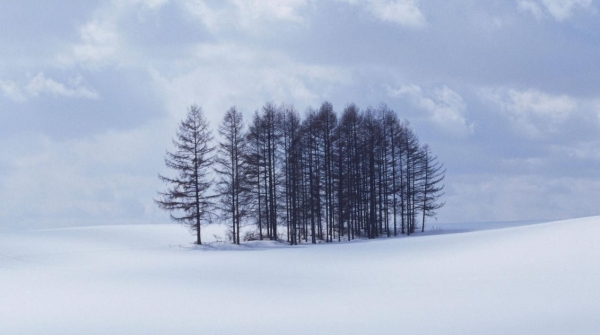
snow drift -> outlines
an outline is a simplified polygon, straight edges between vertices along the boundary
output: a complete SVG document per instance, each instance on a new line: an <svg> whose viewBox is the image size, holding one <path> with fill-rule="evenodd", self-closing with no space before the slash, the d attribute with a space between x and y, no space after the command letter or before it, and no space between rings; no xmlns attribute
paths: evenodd
<svg viewBox="0 0 600 335"><path fill-rule="evenodd" d="M252 243L238 247L220 243L198 247L188 243L194 239L185 229L174 225L113 226L0 233L0 334L509 334L600 334L600 217L587 218L460 234L445 234L293 247L276 243Z"/></svg>

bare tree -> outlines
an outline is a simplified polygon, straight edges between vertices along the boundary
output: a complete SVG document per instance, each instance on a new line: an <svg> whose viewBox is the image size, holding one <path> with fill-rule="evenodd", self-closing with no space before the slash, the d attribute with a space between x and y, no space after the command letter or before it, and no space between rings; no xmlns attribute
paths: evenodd
<svg viewBox="0 0 600 335"><path fill-rule="evenodd" d="M277 230L278 218L278 200L282 188L278 183L282 180L281 171L282 122L283 114L273 103L267 103L262 109L262 113L256 112L249 128L248 137L249 148L248 161L250 178L253 197L257 204L257 208L252 213L257 218L260 240L264 238L263 229L266 229L266 238L274 240L278 238Z"/></svg>
<svg viewBox="0 0 600 335"><path fill-rule="evenodd" d="M303 121L293 106L268 103L254 113L247 132L243 128L242 115L233 107L227 111L219 128L220 140L214 161L208 155L215 149L208 146L212 139L205 119L197 106L191 106L187 119L181 123L175 143L177 151L173 153L167 152L166 165L180 172L177 178L159 177L170 186L156 202L162 208L171 212L173 220L186 223L197 232L199 244L201 222L209 221L214 196L220 198L219 207L222 219L230 222L234 243L240 244L240 228L245 216L255 219L259 239L278 239L279 227L286 226L287 240L290 244L328 242L365 237L370 238L415 233L420 223L420 230L424 231L426 218L435 216L438 209L442 207L444 169L427 145L422 146L408 121L400 121L396 113L384 104L361 111L353 104L346 106L339 120L330 103L324 102L318 110L309 109ZM213 181L208 181L209 166L219 176L215 196L207 195Z"/></svg>
<svg viewBox="0 0 600 335"><path fill-rule="evenodd" d="M290 105L282 107L283 113L282 128L282 132L284 156L284 190L285 214L288 238L288 242L292 245L298 244L298 235L300 224L300 205L301 168L300 121L300 117L294 107Z"/></svg>
<svg viewBox="0 0 600 335"><path fill-rule="evenodd" d="M445 170L442 164L437 160L437 156L432 156L431 151L428 145L424 145L421 151L422 151L421 156L423 161L422 166L422 197L421 201L422 221L421 231L424 232L425 226L425 218L435 216L437 210L445 205L445 202L439 202L438 200L443 194L444 185L442 183L445 177Z"/></svg>
<svg viewBox="0 0 600 335"><path fill-rule="evenodd" d="M244 158L247 157L247 142L243 129L243 121L242 114L237 111L235 107L231 107L226 113L222 122L219 127L218 131L222 138L222 142L219 142L217 154L215 159L216 167L213 168L219 177L217 184L217 194L220 199L220 211L224 218L231 219L232 229L232 239L234 244L240 244L240 223L242 219L247 213L248 191L249 193L248 183L247 164Z"/></svg>
<svg viewBox="0 0 600 335"><path fill-rule="evenodd" d="M172 152L167 151L165 159L166 166L177 171L179 176L171 178L163 176L159 174L159 178L168 185L166 191L158 193L160 198L154 200L160 208L169 212L172 220L188 225L197 235L197 244L201 244L201 222L210 222L213 205L213 198L206 193L212 185L212 180L209 179L209 169L212 162L210 155L214 148L209 146L212 138L207 120L204 116L201 108L196 105L192 105L185 120L182 121L176 133L176 137L173 141L176 150Z"/></svg>
<svg viewBox="0 0 600 335"><path fill-rule="evenodd" d="M320 148L319 153L321 157L321 174L323 189L323 197L326 232L326 242L332 242L334 237L334 166L335 158L334 147L336 139L335 136L335 129L337 126L337 116L334 111L332 104L328 102L324 102L321 106L317 115L319 128Z"/></svg>
<svg viewBox="0 0 600 335"><path fill-rule="evenodd" d="M264 193L262 185L265 184L265 177L264 179L261 172L265 170L264 157L264 137L264 133L261 129L261 118L257 111L253 115L253 120L246 135L249 148L245 158L248 165L247 171L250 182L250 194L253 205L250 214L255 218L260 240L263 240L263 227L265 224L265 214L264 210L265 206L262 199Z"/></svg>

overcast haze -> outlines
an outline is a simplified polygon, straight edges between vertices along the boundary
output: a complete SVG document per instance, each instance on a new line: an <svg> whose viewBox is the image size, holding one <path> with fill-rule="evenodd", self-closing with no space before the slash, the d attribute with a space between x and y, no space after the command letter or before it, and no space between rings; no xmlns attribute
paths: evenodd
<svg viewBox="0 0 600 335"><path fill-rule="evenodd" d="M0 5L0 194L0 227L8 229L120 223L168 222L168 215L157 208L152 200L163 187L156 174L166 172L163 158L179 123L193 102L202 107L215 131L225 111L234 104L248 117L266 102L294 104L301 113L328 100L338 113L351 101L364 108L384 103L411 122L422 143L428 143L447 168L445 207L439 212L438 222L558 219L600 214L600 20L599 4L591 0L432 0L353 0L319 1L301 0L263 1L141 0L103 1L3 1Z"/></svg>

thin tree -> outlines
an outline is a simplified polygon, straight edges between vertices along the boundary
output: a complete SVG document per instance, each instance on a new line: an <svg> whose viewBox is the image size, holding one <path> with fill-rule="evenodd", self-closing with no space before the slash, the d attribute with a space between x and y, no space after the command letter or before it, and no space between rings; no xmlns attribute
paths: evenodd
<svg viewBox="0 0 600 335"><path fill-rule="evenodd" d="M404 129L403 133L404 137L404 149L405 154L404 161L405 177L403 207L404 207L403 212L406 217L406 234L409 235L415 232L415 221L417 216L419 189L420 173L420 164L422 161L420 158L420 147L418 139L407 121L405 120L403 125Z"/></svg>
<svg viewBox="0 0 600 335"><path fill-rule="evenodd" d="M197 235L197 244L201 244L201 226L203 222L209 222L214 204L211 196L207 194L213 182L209 178L209 169L212 162L211 154L214 148L210 146L212 137L207 120L204 116L201 108L193 104L189 109L186 119L182 121L176 133L176 138L172 141L176 148L174 152L167 151L165 158L166 166L177 171L179 176L171 178L163 176L159 174L159 178L168 185L166 191L158 193L160 198L154 200L160 208L169 212L172 220L188 225Z"/></svg>
<svg viewBox="0 0 600 335"><path fill-rule="evenodd" d="M333 196L334 192L333 177L335 159L334 154L335 137L334 135L337 124L337 116L334 111L332 104L328 102L324 102L321 106L317 115L320 135L319 133L321 146L319 152L322 157L321 162L321 177L323 180L323 191L325 212L326 236L326 242L332 242L334 237L334 200Z"/></svg>
<svg viewBox="0 0 600 335"><path fill-rule="evenodd" d="M305 192L305 196L306 200L304 208L307 218L310 218L310 225L311 243L316 244L317 238L321 239L321 235L317 234L318 224L320 221L320 207L319 209L320 196L318 167L319 167L317 154L318 142L316 131L317 117L316 111L310 109L307 116L302 124L303 144L302 144L305 156L305 176L307 186Z"/></svg>
<svg viewBox="0 0 600 335"><path fill-rule="evenodd" d="M422 169L422 175L423 175L421 207L422 215L422 222L421 231L424 232L425 226L425 218L435 216L437 210L445 205L445 202L438 202L439 199L443 194L444 185L442 183L445 177L445 170L442 164L437 160L437 156L433 156L428 145L424 145L421 151L422 151L421 156L423 160Z"/></svg>
<svg viewBox="0 0 600 335"><path fill-rule="evenodd" d="M300 168L300 121L300 117L294 107L290 106L282 106L283 113L282 132L284 155L284 185L285 207L286 224L288 232L288 242L292 245L298 244L298 231L300 214L299 206L300 200L299 191L301 175Z"/></svg>
<svg viewBox="0 0 600 335"><path fill-rule="evenodd" d="M368 201L366 234L368 238L375 238L379 236L378 225L381 221L381 215L378 216L378 179L379 175L378 171L379 163L377 155L381 141L381 129L372 109L367 109L364 119L364 137L366 141L364 148L367 160L368 167L365 171L364 178L367 183L368 193L366 194Z"/></svg>
<svg viewBox="0 0 600 335"><path fill-rule="evenodd" d="M248 165L248 178L250 181L250 189L252 202L254 205L251 214L255 218L260 240L263 240L263 230L265 215L264 205L262 198L262 186L265 182L265 180L262 176L262 171L265 170L264 163L264 133L261 129L262 119L256 110L253 117L253 120L246 135L249 149L245 159Z"/></svg>
<svg viewBox="0 0 600 335"><path fill-rule="evenodd" d="M245 135L243 129L243 121L242 114L237 111L235 107L231 107L225 114L224 118L218 129L222 141L219 142L217 154L215 160L216 166L213 168L219 177L217 184L217 194L220 199L220 208L223 218L231 219L232 235L232 240L234 244L240 244L240 223L242 219L246 214L247 202L249 190L248 185L246 161L244 159L247 155L247 144Z"/></svg>

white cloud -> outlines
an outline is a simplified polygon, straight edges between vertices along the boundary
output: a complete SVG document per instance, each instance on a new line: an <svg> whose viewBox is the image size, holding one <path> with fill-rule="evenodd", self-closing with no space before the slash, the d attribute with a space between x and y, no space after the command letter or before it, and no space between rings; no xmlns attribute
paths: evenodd
<svg viewBox="0 0 600 335"><path fill-rule="evenodd" d="M124 1L122 0L121 2L132 5L140 5L148 9L154 10L157 9L166 4L169 3L169 0L128 0Z"/></svg>
<svg viewBox="0 0 600 335"><path fill-rule="evenodd" d="M37 76L33 78L26 88L29 94L33 96L37 96L41 94L50 94L54 96L73 97L77 98L98 99L99 95L95 92L87 88L82 85L82 79L79 77L72 81L70 87L49 78L46 78L44 74L40 72Z"/></svg>
<svg viewBox="0 0 600 335"><path fill-rule="evenodd" d="M216 6L204 0L184 0L184 5L188 12L200 19L205 26L213 33L217 33L221 31L233 28L248 33L254 34L269 33L268 24L275 22L292 22L298 24L302 24L306 21L300 12L301 9L309 4L309 0L282 0L278 1L260 0L229 0Z"/></svg>
<svg viewBox="0 0 600 335"><path fill-rule="evenodd" d="M35 97L42 95L51 95L55 97L81 98L90 99L99 99L99 93L84 86L83 79L81 76L74 77L73 79L69 80L67 84L59 82L51 78L47 78L43 72L39 72L27 85L23 87L13 81L7 80L0 80L0 92L10 99L17 102L26 102L28 98Z"/></svg>
<svg viewBox="0 0 600 335"><path fill-rule="evenodd" d="M518 8L519 11L524 12L528 12L532 14L536 19L541 19L544 17L544 13L542 8L541 7L536 1L532 0L518 0L517 4Z"/></svg>
<svg viewBox="0 0 600 335"><path fill-rule="evenodd" d="M474 124L467 121L465 116L467 108L465 103L460 95L446 86L426 92L419 86L415 85L404 85L397 89L388 89L388 94L394 97L408 97L414 106L428 112L428 119L438 127L457 136L465 136L474 132Z"/></svg>
<svg viewBox="0 0 600 335"><path fill-rule="evenodd" d="M236 5L240 13L243 14L245 19L257 19L261 18L266 19L272 18L277 20L298 22L302 22L304 19L298 12L299 9L307 5L308 1L306 0L282 0L278 1L262 0L232 0L232 3Z"/></svg>
<svg viewBox="0 0 600 335"><path fill-rule="evenodd" d="M120 132L110 132L83 139L56 142L45 136L31 134L4 139L0 143L6 150L0 151L0 161L9 162L11 167L0 176L0 189L5 199L0 205L0 216L7 219L6 225L30 224L32 228L41 228L45 223L53 226L119 223L155 222L167 218L153 203L153 197L162 185L156 174L163 165L164 146L171 136L162 122L154 122L137 129ZM32 223L21 222L24 217Z"/></svg>
<svg viewBox="0 0 600 335"><path fill-rule="evenodd" d="M26 100L25 96L21 93L21 89L19 87L15 82L8 80L0 80L0 90L5 96L14 101L18 102L22 102Z"/></svg>
<svg viewBox="0 0 600 335"><path fill-rule="evenodd" d="M508 117L514 127L520 131L526 136L532 138L541 138L548 134L558 132L562 123L578 108L578 104L577 100L567 95L552 95L533 89L522 91L511 89L499 88L501 89L485 89L481 91L482 97L486 100L495 103Z"/></svg>
<svg viewBox="0 0 600 335"><path fill-rule="evenodd" d="M203 1L201 0L195 1L185 1L184 4L187 12L196 17L213 33L219 30L222 25L226 22L225 26L229 24L228 16L223 9L214 9Z"/></svg>
<svg viewBox="0 0 600 335"><path fill-rule="evenodd" d="M597 139L589 141L583 142L566 145L556 145L552 146L552 150L557 153L568 157L571 159L573 158L583 160L590 160L600 162L600 139Z"/></svg>
<svg viewBox="0 0 600 335"><path fill-rule="evenodd" d="M394 23L402 26L416 28L422 27L426 24L426 20L419 7L419 0L337 0L349 3L349 4L359 6L371 13L374 16L382 21Z"/></svg>
<svg viewBox="0 0 600 335"><path fill-rule="evenodd" d="M81 26L78 30L78 41L70 45L68 50L58 55L58 59L59 63L69 65L78 64L93 68L112 63L123 63L127 62L127 45L123 42L119 32L119 25L121 21L125 19L127 14L137 13L138 15L144 11L157 11L170 0L119 0L104 3L97 9L91 19Z"/></svg>
<svg viewBox="0 0 600 335"><path fill-rule="evenodd" d="M540 19L548 15L555 19L557 22L562 22L572 17L574 12L577 8L584 9L590 9L592 6L592 0L518 0L517 4L519 11L531 13L536 19Z"/></svg>
<svg viewBox="0 0 600 335"><path fill-rule="evenodd" d="M370 1L370 9L374 15L384 21L392 22L400 25L412 27L419 27L425 24L425 20L423 15L418 7L417 1L413 0L400 0L394 1L378 0L376 1Z"/></svg>
<svg viewBox="0 0 600 335"><path fill-rule="evenodd" d="M251 112L268 101L283 102L294 104L301 110L305 107L322 102L333 88L351 83L350 74L336 67L299 63L280 53L226 43L199 45L195 50L195 58L187 61L189 67L182 73L171 77L167 77L156 71L154 77L163 92L165 92L168 109L176 119L181 119L190 104L196 103L202 106L212 125L216 126L221 120L223 112L234 104L245 112Z"/></svg>
<svg viewBox="0 0 600 335"><path fill-rule="evenodd" d="M489 221L535 220L552 219L562 219L585 216L598 215L596 201L600 196L600 183L597 179L581 177L558 177L544 176L537 174L519 174L505 175L497 174L467 175L447 175L445 182L446 186L446 200L448 204L452 204L452 208L444 208L445 217L448 222ZM544 208L544 211L534 211L533 208Z"/></svg>
<svg viewBox="0 0 600 335"><path fill-rule="evenodd" d="M72 55L77 62L81 62L93 65L101 64L116 57L119 43L119 38L116 29L116 23L109 20L94 20L85 24L79 31L81 42L73 46Z"/></svg>
<svg viewBox="0 0 600 335"><path fill-rule="evenodd" d="M578 7L585 9L589 8L592 4L592 0L541 0L544 5L549 13L558 21L563 21L571 17L574 10Z"/></svg>

